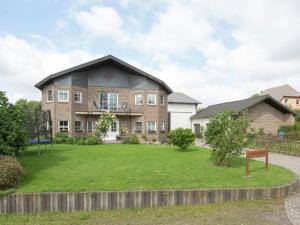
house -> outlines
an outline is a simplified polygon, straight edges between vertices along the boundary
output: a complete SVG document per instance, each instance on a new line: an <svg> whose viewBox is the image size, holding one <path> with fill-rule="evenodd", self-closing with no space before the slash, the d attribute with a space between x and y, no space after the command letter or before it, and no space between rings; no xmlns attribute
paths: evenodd
<svg viewBox="0 0 300 225"><path fill-rule="evenodd" d="M297 115L287 107L272 97L268 95L264 95L236 101L223 103L209 106L191 117L192 121L193 129L197 137L201 137L201 127L205 127L209 122L210 118L214 116L227 110L233 110L237 112L245 111L251 122L251 127L257 129L263 128L266 133L277 134L279 127L283 125L292 125L295 120L294 116Z"/></svg>
<svg viewBox="0 0 300 225"><path fill-rule="evenodd" d="M53 135L59 132L64 132L71 136L86 136L93 133L93 126L103 112L110 111L116 114L116 120L111 123L110 130L106 139L109 140L115 140L119 134L120 127L127 128L128 134L135 133L140 139L143 134L150 140L155 139L159 141L167 138L168 116L167 106L168 102L168 94L172 93L171 88L161 80L113 56L109 55L71 68L70 68L48 76L34 86L42 91L42 110L50 110L52 119Z"/></svg>
<svg viewBox="0 0 300 225"><path fill-rule="evenodd" d="M285 84L287 85L284 85L267 89L261 92L261 95L267 95L267 94L271 96L283 104L293 109L300 110L300 94L297 90L290 86L291 85Z"/></svg>
<svg viewBox="0 0 300 225"><path fill-rule="evenodd" d="M172 130L180 127L185 128L192 128L191 117L193 115L197 112L197 106L202 103L197 100L193 99L192 97L188 96L183 93L179 92L173 92L175 93L171 93L168 97L168 102L169 124L169 130Z"/></svg>

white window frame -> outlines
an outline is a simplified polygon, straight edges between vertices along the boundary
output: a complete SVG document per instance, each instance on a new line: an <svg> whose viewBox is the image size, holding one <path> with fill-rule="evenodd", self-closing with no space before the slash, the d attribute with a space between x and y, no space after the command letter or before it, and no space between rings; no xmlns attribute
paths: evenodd
<svg viewBox="0 0 300 225"><path fill-rule="evenodd" d="M148 121L147 124L147 131L148 133L152 133L156 132L156 121ZM149 123L154 123L154 130L149 130Z"/></svg>
<svg viewBox="0 0 300 225"><path fill-rule="evenodd" d="M160 130L161 132L165 132L165 121L161 121L160 124Z"/></svg>
<svg viewBox="0 0 300 225"><path fill-rule="evenodd" d="M135 94L135 105L143 105L143 94ZM140 96L141 98L141 103L138 103L137 101L137 97Z"/></svg>
<svg viewBox="0 0 300 225"><path fill-rule="evenodd" d="M47 102L53 102L53 89L48 89L46 94ZM50 90L52 94L51 95L52 99L50 101L49 98L49 92Z"/></svg>
<svg viewBox="0 0 300 225"><path fill-rule="evenodd" d="M157 103L157 95L155 94L147 94L147 104L150 105L156 105ZM154 103L149 103L149 98L150 96L154 96Z"/></svg>
<svg viewBox="0 0 300 225"><path fill-rule="evenodd" d="M299 105L300 103L300 99L296 99L296 105Z"/></svg>
<svg viewBox="0 0 300 225"><path fill-rule="evenodd" d="M69 94L69 90L65 89L59 89L58 92L58 102L69 102L69 98L70 98ZM60 93L68 94L67 95L67 100L64 100L60 99Z"/></svg>
<svg viewBox="0 0 300 225"><path fill-rule="evenodd" d="M86 131L89 132L93 132L93 120L87 120L87 125L86 129L87 127ZM92 130L87 129L89 128L88 123L91 122L92 124Z"/></svg>
<svg viewBox="0 0 300 225"><path fill-rule="evenodd" d="M160 95L160 106L164 106L165 104L165 96L164 95ZM161 100L162 100L162 101L161 102Z"/></svg>
<svg viewBox="0 0 300 225"><path fill-rule="evenodd" d="M118 109L119 105L119 94L116 92L100 92L99 95L99 101L100 109L102 109L101 106L101 95L102 93L107 94L107 110L112 111L116 111ZM116 94L116 99L117 103L116 108L115 110L111 110L111 106L110 105L111 103L110 98L112 94ZM104 110L106 110L105 108Z"/></svg>
<svg viewBox="0 0 300 225"><path fill-rule="evenodd" d="M59 120L58 123L58 132L69 132L69 121L67 120ZM67 122L68 123L67 127L67 131L61 131L61 127L60 122ZM63 127L65 127L64 125Z"/></svg>
<svg viewBox="0 0 300 225"><path fill-rule="evenodd" d="M74 94L74 99L75 103L77 103L81 104L82 102L82 92L80 91L75 91ZM76 101L76 94L78 94L79 92L79 101Z"/></svg>
<svg viewBox="0 0 300 225"><path fill-rule="evenodd" d="M74 123L74 130L77 132L82 132L83 130L83 124L81 120L75 120ZM76 130L76 122L80 122L80 129L78 130Z"/></svg>
<svg viewBox="0 0 300 225"><path fill-rule="evenodd" d="M118 130L118 124L116 120L115 120L111 122L110 127L110 132L117 132ZM115 130L113 130L113 125L112 127L113 122L115 125Z"/></svg>
<svg viewBox="0 0 300 225"><path fill-rule="evenodd" d="M134 131L137 132L142 132L142 127L143 125L141 121L135 121L134 126ZM136 123L140 123L141 125L141 129L139 130L135 129L137 128Z"/></svg>

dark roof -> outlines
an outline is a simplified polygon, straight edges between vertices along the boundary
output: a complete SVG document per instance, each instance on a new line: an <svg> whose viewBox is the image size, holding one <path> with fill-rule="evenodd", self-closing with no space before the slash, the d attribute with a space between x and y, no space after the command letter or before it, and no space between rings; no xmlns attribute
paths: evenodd
<svg viewBox="0 0 300 225"><path fill-rule="evenodd" d="M183 93L179 92L174 92L169 95L168 96L168 103L173 103L190 104L200 104L202 103L197 100L192 98L193 97L188 96Z"/></svg>
<svg viewBox="0 0 300 225"><path fill-rule="evenodd" d="M276 99L276 100L281 101L283 97L287 96L296 97L300 97L300 93L295 89L289 85L287 84L285 85L284 85L267 89L261 92L262 95L266 95L267 94L271 96Z"/></svg>
<svg viewBox="0 0 300 225"><path fill-rule="evenodd" d="M292 113L293 115L297 115L297 114L293 112L288 108L276 100L272 97L268 95L263 95L265 96L259 96L241 100L237 101L223 103L209 106L191 117L192 119L201 118L206 118L214 116L226 110L233 110L237 112L240 112L245 110L259 103L264 101L271 105L277 109L284 113Z"/></svg>
<svg viewBox="0 0 300 225"><path fill-rule="evenodd" d="M59 72L53 74L48 76L34 86L40 89L48 82L53 79L56 78L66 75L73 72L83 71L94 68L106 63L112 63L129 72L146 77L155 82L159 84L164 88L165 88L168 93L172 93L173 92L171 88L163 81L139 69L115 57L111 55L107 55L107 56L85 63L76 66Z"/></svg>

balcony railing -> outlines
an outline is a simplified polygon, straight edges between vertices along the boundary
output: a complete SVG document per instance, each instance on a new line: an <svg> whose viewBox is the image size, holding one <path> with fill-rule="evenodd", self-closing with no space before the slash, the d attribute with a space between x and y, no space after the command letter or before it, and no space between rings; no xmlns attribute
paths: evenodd
<svg viewBox="0 0 300 225"><path fill-rule="evenodd" d="M97 104L95 101L93 103L97 110L100 111L108 111L117 113L118 112L130 113L132 112L132 108L131 110L129 102L123 102L121 106L122 107L118 107L114 104L109 104L106 102L103 103L103 102L98 105Z"/></svg>

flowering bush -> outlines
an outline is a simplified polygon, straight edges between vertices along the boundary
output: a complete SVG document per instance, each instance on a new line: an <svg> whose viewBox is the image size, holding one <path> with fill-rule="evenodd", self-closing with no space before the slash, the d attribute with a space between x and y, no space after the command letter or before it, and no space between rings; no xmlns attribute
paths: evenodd
<svg viewBox="0 0 300 225"><path fill-rule="evenodd" d="M102 142L105 137L106 137L112 122L116 119L115 115L109 112L103 112L105 113L101 114L99 120L96 122L94 127L95 135L99 142Z"/></svg>
<svg viewBox="0 0 300 225"><path fill-rule="evenodd" d="M125 136L128 132L127 127L126 128L125 124L122 124L119 129L119 132L121 136Z"/></svg>

